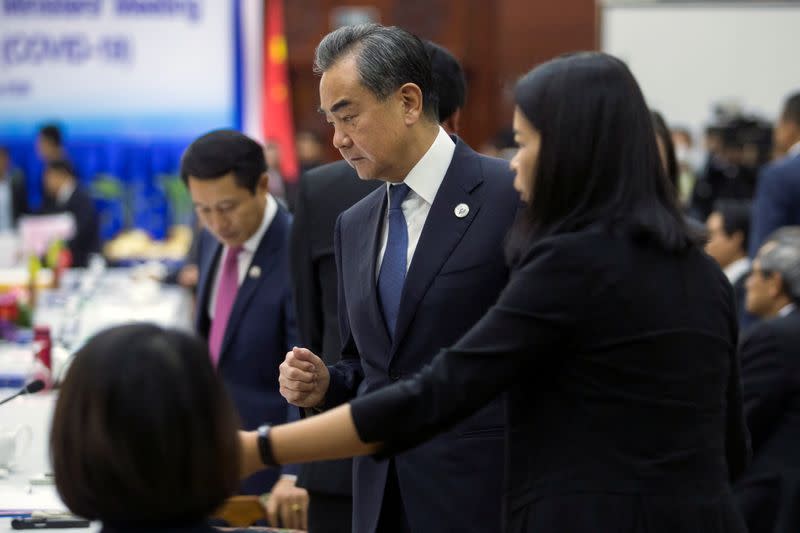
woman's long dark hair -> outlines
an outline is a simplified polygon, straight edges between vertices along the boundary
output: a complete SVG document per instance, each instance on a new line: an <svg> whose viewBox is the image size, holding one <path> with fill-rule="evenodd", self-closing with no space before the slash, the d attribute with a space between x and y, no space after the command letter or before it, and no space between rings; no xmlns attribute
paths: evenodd
<svg viewBox="0 0 800 533"><path fill-rule="evenodd" d="M678 192L680 171L678 164L671 132L668 127L665 120L659 111L652 110L651 115L657 140L663 144L664 150L662 163L666 171L666 175L674 189L674 193L677 198Z"/></svg>
<svg viewBox="0 0 800 533"><path fill-rule="evenodd" d="M576 53L556 58L532 70L517 82L515 97L517 106L541 136L540 150L532 181L530 201L509 239L509 254L512 261L533 240L555 234L579 231L590 226L601 226L610 231L626 234L639 241L648 241L668 251L678 252L686 249L695 243L678 208L672 185L668 181L661 163L651 115L640 89L629 69L619 59L603 53Z"/></svg>

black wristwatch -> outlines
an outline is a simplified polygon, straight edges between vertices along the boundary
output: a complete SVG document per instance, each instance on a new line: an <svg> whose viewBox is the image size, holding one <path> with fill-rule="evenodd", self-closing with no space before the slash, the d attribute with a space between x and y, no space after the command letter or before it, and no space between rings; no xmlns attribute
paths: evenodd
<svg viewBox="0 0 800 533"><path fill-rule="evenodd" d="M263 464L268 467L274 467L279 466L274 457L270 440L269 433L271 428L271 424L264 424L257 428L257 440L260 457Z"/></svg>

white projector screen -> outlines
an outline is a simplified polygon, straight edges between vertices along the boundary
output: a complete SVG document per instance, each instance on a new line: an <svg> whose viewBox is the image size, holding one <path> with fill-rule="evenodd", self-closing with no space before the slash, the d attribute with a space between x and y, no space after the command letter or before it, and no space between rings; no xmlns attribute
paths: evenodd
<svg viewBox="0 0 800 533"><path fill-rule="evenodd" d="M713 104L720 102L737 102L744 112L757 114L769 120L776 118L786 97L791 93L800 90L800 3L696 3L631 3L605 2L601 11L601 50L619 57L626 62L639 82L650 106L661 111L671 125L688 127L696 132L711 120Z"/></svg>

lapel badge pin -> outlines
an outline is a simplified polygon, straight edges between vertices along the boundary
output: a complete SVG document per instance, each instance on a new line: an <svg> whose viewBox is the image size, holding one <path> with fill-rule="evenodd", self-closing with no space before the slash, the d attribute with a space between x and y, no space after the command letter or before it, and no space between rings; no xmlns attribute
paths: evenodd
<svg viewBox="0 0 800 533"><path fill-rule="evenodd" d="M255 265L249 269L249 277L255 279L259 278L261 274L261 270L259 266Z"/></svg>
<svg viewBox="0 0 800 533"><path fill-rule="evenodd" d="M454 210L454 214L459 218L463 218L467 216L469 212L469 207L467 204L461 203L456 206Z"/></svg>

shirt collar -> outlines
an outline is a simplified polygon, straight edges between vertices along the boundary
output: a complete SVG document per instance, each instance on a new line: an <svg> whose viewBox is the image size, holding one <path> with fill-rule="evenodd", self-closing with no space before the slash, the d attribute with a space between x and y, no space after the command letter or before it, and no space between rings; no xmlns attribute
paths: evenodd
<svg viewBox="0 0 800 533"><path fill-rule="evenodd" d="M403 182L413 191L430 205L432 205L440 186L451 163L455 149L455 143L440 125L438 134L430 147L425 154L410 171ZM391 184L387 183L387 189Z"/></svg>
<svg viewBox="0 0 800 533"><path fill-rule="evenodd" d="M731 284L735 283L743 274L745 274L750 267L750 260L746 256L733 262L723 269L726 276Z"/></svg>
<svg viewBox="0 0 800 533"><path fill-rule="evenodd" d="M56 195L56 201L58 205L64 205L70 198L75 190L77 186L75 182L67 182L59 189Z"/></svg>
<svg viewBox="0 0 800 533"><path fill-rule="evenodd" d="M781 308L778 312L778 317L784 317L788 315L793 312L796 308L796 306L794 303L790 303Z"/></svg>
<svg viewBox="0 0 800 533"><path fill-rule="evenodd" d="M243 249L252 254L254 254L258 247L263 237L276 215L278 207L276 202L269 193L266 196L266 204L261 224L257 230L243 245Z"/></svg>
<svg viewBox="0 0 800 533"><path fill-rule="evenodd" d="M796 142L792 147L790 147L787 153L787 156L791 157L795 156L800 155L800 141Z"/></svg>

